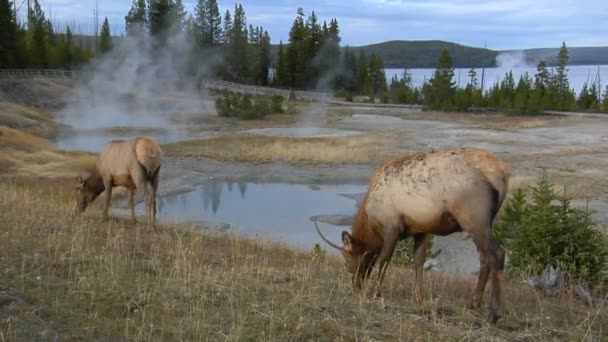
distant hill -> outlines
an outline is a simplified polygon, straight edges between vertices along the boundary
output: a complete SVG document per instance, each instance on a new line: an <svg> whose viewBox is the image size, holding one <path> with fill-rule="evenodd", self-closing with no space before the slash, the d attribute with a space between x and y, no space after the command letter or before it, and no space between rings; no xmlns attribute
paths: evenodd
<svg viewBox="0 0 608 342"><path fill-rule="evenodd" d="M474 47L470 47L454 43L436 40L429 41L391 41L351 48L357 51L362 47L368 57L373 53L380 55L384 62L385 67L390 68L434 68L442 50L447 48L453 60L455 67L489 67L496 66L496 57L499 52L493 50Z"/></svg>
<svg viewBox="0 0 608 342"><path fill-rule="evenodd" d="M569 65L601 65L608 64L608 47L568 47L569 55ZM556 57L559 51L559 48L533 48L535 49L513 50L508 50L498 51L502 54L509 54L514 56L523 54L523 58L528 65L536 65L541 60L545 60L549 66L555 65L556 61Z"/></svg>

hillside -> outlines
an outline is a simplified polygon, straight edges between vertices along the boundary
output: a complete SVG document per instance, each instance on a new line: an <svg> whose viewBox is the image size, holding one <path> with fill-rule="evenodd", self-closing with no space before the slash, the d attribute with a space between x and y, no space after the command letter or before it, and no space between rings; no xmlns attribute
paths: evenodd
<svg viewBox="0 0 608 342"><path fill-rule="evenodd" d="M368 56L374 53L380 55L384 61L385 67L390 68L434 68L441 52L446 47L453 59L455 67L466 67L495 66L496 62L497 51L482 48L470 47L449 42L435 40L430 41L390 41L353 48L356 50L362 48Z"/></svg>
<svg viewBox="0 0 608 342"><path fill-rule="evenodd" d="M569 65L603 65L608 64L608 47L569 47ZM523 53L525 61L528 64L536 65L541 60L545 60L550 65L555 65L557 55L559 51L559 48L534 48L536 49L514 50L508 50L500 51L500 53Z"/></svg>

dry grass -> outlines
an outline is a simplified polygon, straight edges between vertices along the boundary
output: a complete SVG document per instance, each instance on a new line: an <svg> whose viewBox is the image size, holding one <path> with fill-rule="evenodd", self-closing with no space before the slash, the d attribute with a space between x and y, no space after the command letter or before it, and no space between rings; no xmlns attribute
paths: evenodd
<svg viewBox="0 0 608 342"><path fill-rule="evenodd" d="M273 137L238 135L227 135L209 139L186 141L164 145L163 150L167 155L183 157L204 157L222 160L254 162L268 162L283 161L295 163L326 163L330 164L347 163L368 163L380 160L387 155L384 141L381 137L371 136L338 137L334 138L301 138Z"/></svg>
<svg viewBox="0 0 608 342"><path fill-rule="evenodd" d="M32 134L49 137L58 133L60 127L53 120L51 113L45 111L37 108L29 107L9 102L4 102L0 101L0 125L9 127L19 129Z"/></svg>
<svg viewBox="0 0 608 342"><path fill-rule="evenodd" d="M57 151L53 145L46 140L21 131L3 126L0 126L0 176L13 175L17 175L25 177L44 177L51 178L73 176L83 171L88 170L93 166L96 158L94 154L79 152L67 152Z"/></svg>
<svg viewBox="0 0 608 342"><path fill-rule="evenodd" d="M545 127L552 126L564 121L580 120L578 118L570 117L561 117L545 115L539 116L508 115L497 113L472 113L450 112L417 112L405 109L385 108L372 109L368 108L332 107L327 112L333 116L346 115L350 115L358 113L365 114L372 114L396 116L412 120L425 120L460 123L470 125L477 125L483 128L499 130L514 130Z"/></svg>
<svg viewBox="0 0 608 342"><path fill-rule="evenodd" d="M316 262L309 253L292 250L279 245L218 235L201 234L187 226L163 226L157 234L146 233L143 227L132 227L117 219L107 224L100 223L98 211L72 219L69 193L57 187L11 181L0 183L0 272L0 340L260 340L531 340L605 340L608 314L602 307L584 307L569 296L551 299L541 297L515 280L507 283L504 295L506 304L504 317L495 328L484 323L486 308L471 312L464 307L473 286L473 279L452 277L429 273L425 280L428 285L424 302L420 305L410 302L413 276L409 270L393 267L388 271L384 301L372 301L365 295L352 295L349 282L340 261L330 257Z"/></svg>

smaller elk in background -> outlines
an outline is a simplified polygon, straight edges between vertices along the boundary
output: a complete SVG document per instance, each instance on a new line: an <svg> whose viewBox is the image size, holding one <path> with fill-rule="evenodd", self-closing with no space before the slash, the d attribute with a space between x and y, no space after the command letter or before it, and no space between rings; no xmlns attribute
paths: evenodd
<svg viewBox="0 0 608 342"><path fill-rule="evenodd" d="M139 137L128 141L112 141L106 145L97 160L96 166L89 176L84 180L79 176L77 180L78 195L77 200L77 210L82 213L100 194L104 192L104 207L103 218L107 221L110 202L113 187L118 186L126 187L128 191L128 199L132 223L136 224L133 193L135 189L142 191L145 201L148 224L150 229L155 229L156 205L156 194L158 187L162 151L154 139L150 137Z"/></svg>

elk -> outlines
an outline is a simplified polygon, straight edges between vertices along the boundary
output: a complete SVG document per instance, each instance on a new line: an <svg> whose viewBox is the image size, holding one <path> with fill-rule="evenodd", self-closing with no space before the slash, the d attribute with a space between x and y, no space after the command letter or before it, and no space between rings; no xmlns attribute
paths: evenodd
<svg viewBox="0 0 608 342"><path fill-rule="evenodd" d="M415 299L420 300L422 292L422 274L429 234L444 236L461 231L469 234L478 249L480 261L480 268L476 287L468 306L473 310L481 305L484 290L489 277L492 272L492 289L488 320L493 324L500 318L501 304L501 284L503 273L505 253L493 235L492 228L493 222L506 196L510 171L509 166L488 151L481 149L457 149L415 154L390 161L380 166L372 176L366 196L359 207L352 228L352 233L342 231L342 247L336 245L323 236L315 222L317 231L324 241L342 253L347 269L352 275L353 286L356 290L361 289L363 281L370 275L375 263L379 264L377 280L372 288L372 296L381 297L381 287L387 266L399 240L412 237L414 242Z"/></svg>
<svg viewBox="0 0 608 342"><path fill-rule="evenodd" d="M145 202L148 225L150 229L155 229L156 205L156 193L158 188L159 174L161 163L161 149L154 139L150 137L139 137L128 141L116 140L112 141L106 145L96 161L96 165L89 176L84 180L79 176L77 180L78 195L77 200L77 210L83 212L100 194L104 192L104 204L103 217L104 221L108 221L108 213L113 186L121 186L127 188L132 224L136 223L134 208L134 200L133 196L135 188L142 191Z"/></svg>

